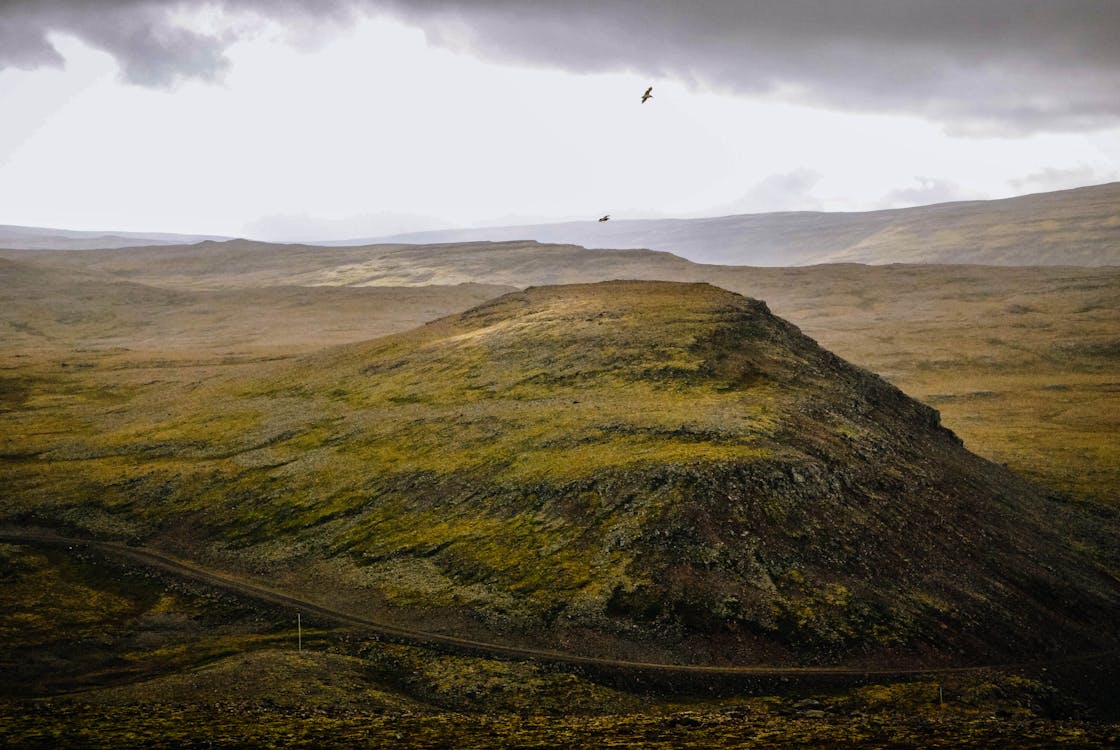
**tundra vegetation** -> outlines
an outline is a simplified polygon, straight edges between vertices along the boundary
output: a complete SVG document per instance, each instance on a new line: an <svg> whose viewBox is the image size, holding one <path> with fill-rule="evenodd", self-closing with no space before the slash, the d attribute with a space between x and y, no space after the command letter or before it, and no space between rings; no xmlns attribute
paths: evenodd
<svg viewBox="0 0 1120 750"><path fill-rule="evenodd" d="M1054 660L1115 648L1117 632L1117 347L1120 336L1120 273L1115 269L916 266L755 269L697 266L664 254L505 243L432 248L269 248L237 242L153 250L5 253L0 388L4 529L36 528L151 547L336 609L407 628L595 656L660 662L929 668ZM794 741L898 746L1105 745L1117 738L1106 695L1115 659L1038 669L978 671L823 685L664 684L565 666L376 639L354 627L309 617L297 652L291 610L87 551L13 540L1 547L6 739L11 745L234 741L269 744L530 745L607 744L779 746ZM621 277L709 281L716 285L624 282L516 289Z"/></svg>

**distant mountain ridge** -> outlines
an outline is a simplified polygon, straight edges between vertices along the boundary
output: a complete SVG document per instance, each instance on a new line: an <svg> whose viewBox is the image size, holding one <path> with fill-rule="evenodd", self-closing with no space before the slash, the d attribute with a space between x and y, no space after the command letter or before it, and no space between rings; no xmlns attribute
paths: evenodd
<svg viewBox="0 0 1120 750"><path fill-rule="evenodd" d="M335 246L396 242L423 244L455 242L529 240L607 249L640 248L667 251L698 263L761 266L793 266L843 262L874 264L899 263L959 263L994 265L1060 265L1099 266L1120 265L1120 183L1115 183L995 200L959 202L857 213L791 212L737 215L712 218L596 221L408 233L384 237L314 243Z"/></svg>
<svg viewBox="0 0 1120 750"><path fill-rule="evenodd" d="M224 240L230 238L214 235L199 235L113 231L98 232L9 225L0 225L0 247L11 249L56 249L61 250L102 249L162 245L191 244L208 240Z"/></svg>
<svg viewBox="0 0 1120 750"><path fill-rule="evenodd" d="M833 263L889 264L893 263L998 265L1005 266L1120 266L1120 181L1101 185L994 200L958 202L867 212L784 212L687 219L584 221L531 225L425 231L397 235L296 243L301 248L496 242L535 242L601 249L642 249L667 252L696 263L745 266L800 266ZM0 248L23 250L79 250L188 245L211 241L226 242L232 238L222 236L127 232L94 232L0 225ZM242 240L258 247L280 245Z"/></svg>

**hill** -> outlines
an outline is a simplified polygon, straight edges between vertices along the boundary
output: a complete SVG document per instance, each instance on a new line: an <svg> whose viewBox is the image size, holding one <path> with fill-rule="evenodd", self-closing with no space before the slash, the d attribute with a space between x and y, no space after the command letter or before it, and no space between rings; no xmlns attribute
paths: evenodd
<svg viewBox="0 0 1120 750"><path fill-rule="evenodd" d="M68 230L34 227L0 225L0 248L77 250L141 246L183 244L212 240L227 239L219 236L158 233L121 232L117 231L101 232Z"/></svg>
<svg viewBox="0 0 1120 750"><path fill-rule="evenodd" d="M756 266L796 266L844 262L876 264L905 263L1015 265L1073 265L1094 267L1120 265L1120 182L997 200L955 202L909 208L861 212L784 212L687 219L589 221L417 232L383 237L317 242L312 246L335 247L501 243L533 241L551 245L573 245L603 249L647 249L672 253L697 263ZM234 242L227 250L278 245L204 235L121 232L89 232L0 225L0 248L54 250L123 248ZM282 246L307 249L310 244Z"/></svg>
<svg viewBox="0 0 1120 750"><path fill-rule="evenodd" d="M877 372L915 398L938 406L948 423L973 450L1063 492L1120 503L1120 448L1112 438L1120 427L1120 395L1113 378L1120 334L1120 268L1032 267L837 264L799 268L758 268L698 265L664 252L602 251L532 242L336 248L237 241L180 246L96 251L0 251L36 280L17 283L0 268L0 325L8 325L9 355L29 346L69 364L79 354L84 366L120 370L108 347L149 353L159 360L192 352L256 357L285 355L395 332L471 306L514 287L609 280L619 278L706 282L768 302L774 311L847 360ZM145 305L132 310L133 298L118 291L148 287L136 300L180 291L177 305ZM147 380L179 380L188 373L181 367L149 373ZM90 292L91 278L118 286ZM6 364L30 365L22 356Z"/></svg>
<svg viewBox="0 0 1120 750"><path fill-rule="evenodd" d="M528 289L396 336L338 348L173 394L144 391L106 411L71 415L6 447L4 519L136 540L270 580L374 617L579 651L714 663L953 663L1025 658L1115 646L1120 610L1114 512L1093 504L1071 504L966 451L930 408L827 352L758 302L706 285L618 282Z"/></svg>
<svg viewBox="0 0 1120 750"><path fill-rule="evenodd" d="M263 243L245 239L189 245L81 251L1 251L2 256L48 268L96 270L119 279L165 287L206 290L272 286L417 286L469 283L518 286L563 283L610 278L668 279L691 278L704 271L703 267L668 253L641 250L597 251L576 246L542 244L534 241L465 243L448 245L412 246L399 244L340 247Z"/></svg>
<svg viewBox="0 0 1120 750"><path fill-rule="evenodd" d="M176 358L253 353L280 355L397 332L463 309L510 290L509 286L470 284L396 287L282 286L204 291L138 283L98 269L95 263L54 266L0 257L0 325L4 346L0 362L11 363L11 358L57 354L66 357L143 352L145 357ZM36 261L41 250L22 256ZM97 251L66 252L71 257Z"/></svg>
<svg viewBox="0 0 1120 750"><path fill-rule="evenodd" d="M881 263L958 263L1000 265L1066 265L1097 266L1120 265L1120 182L998 200L959 202L909 208L854 213L788 212L690 219L633 220L617 219L602 223L596 221L412 233L370 240L324 243L329 244L362 244L373 242L429 243L526 240L601 248L643 248L668 251L698 263L758 266L790 266L840 262Z"/></svg>

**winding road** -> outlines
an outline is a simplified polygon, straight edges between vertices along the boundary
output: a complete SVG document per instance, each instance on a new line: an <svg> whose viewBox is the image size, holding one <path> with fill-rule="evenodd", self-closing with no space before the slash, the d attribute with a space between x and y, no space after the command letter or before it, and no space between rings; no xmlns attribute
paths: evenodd
<svg viewBox="0 0 1120 750"><path fill-rule="evenodd" d="M131 561L152 569L187 578L255 600L298 610L338 624L353 626L386 639L418 646L437 647L487 656L538 661L626 673L666 677L692 677L708 675L713 677L796 678L912 678L928 675L960 674L995 669L1027 669L1099 659L1116 655L1118 650L1036 662L911 669L871 669L852 667L717 666L629 661L579 655L557 651L507 645L394 626L321 605L295 596L209 569L155 550L116 542L74 538L33 531L16 531L0 529L0 541L18 543L87 548Z"/></svg>

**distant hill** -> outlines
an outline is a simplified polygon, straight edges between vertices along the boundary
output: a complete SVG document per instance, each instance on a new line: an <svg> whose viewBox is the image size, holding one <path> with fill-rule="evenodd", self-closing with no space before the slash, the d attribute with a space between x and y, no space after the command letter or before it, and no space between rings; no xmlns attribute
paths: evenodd
<svg viewBox="0 0 1120 750"><path fill-rule="evenodd" d="M203 291L159 287L129 281L77 264L59 267L0 257L0 336L6 353L80 350L87 352L113 349L159 351L163 356L214 349L227 354L262 348L273 353L373 337L403 330L469 307L510 290L508 286L469 284L396 287L283 286ZM22 258L49 257L47 251L28 251ZM80 260L95 251L66 251Z"/></svg>
<svg viewBox="0 0 1120 750"><path fill-rule="evenodd" d="M100 429L54 430L54 448L8 455L3 467L7 516L115 534L204 559L220 558L324 597L341 597L379 619L416 617L440 632L487 633L582 652L718 663L987 663L1114 647L1120 618L1120 586L1115 579L1117 518L1094 503L1071 503L966 450L933 411L875 376L832 355L758 302L705 284L611 282L526 289L395 336L325 350L262 372L185 389L155 403L116 403Z"/></svg>
<svg viewBox="0 0 1120 750"><path fill-rule="evenodd" d="M374 239L318 243L326 245L353 245L380 242L430 243L523 240L580 245L591 248L642 248L667 251L699 263L762 266L791 266L841 262L880 263L967 263L997 265L1069 265L1092 266L1120 265L1120 182L1102 185L998 200L959 202L911 208L855 213L789 212L727 216L718 218L596 221L410 233Z"/></svg>
<svg viewBox="0 0 1120 750"><path fill-rule="evenodd" d="M382 237L297 244L268 243L233 240L242 247L336 247L528 241L603 249L643 249L668 252L697 263L757 266L796 266L844 262L875 264L900 263L1105 266L1120 265L1120 182L998 200L947 203L911 208L852 213L786 212L689 219L587 221L532 225L419 232ZM0 225L0 248L73 250L144 247L231 241L220 236L122 232L89 232Z"/></svg>
<svg viewBox="0 0 1120 750"><path fill-rule="evenodd" d="M238 239L222 242L85 251L81 253L47 250L2 252L3 256L45 266L86 270L94 269L120 279L175 288L220 289L283 285L318 286L417 286L474 283L521 286L622 278L691 280L709 269L668 253L641 250L597 251L570 245L548 245L533 241L487 242L423 246L393 244L352 247L328 247L300 244L277 244Z"/></svg>
<svg viewBox="0 0 1120 750"><path fill-rule="evenodd" d="M211 235L196 235L157 233L79 231L6 225L0 225L0 248L76 250L129 247L155 245L189 244L207 240L221 240L229 238Z"/></svg>

